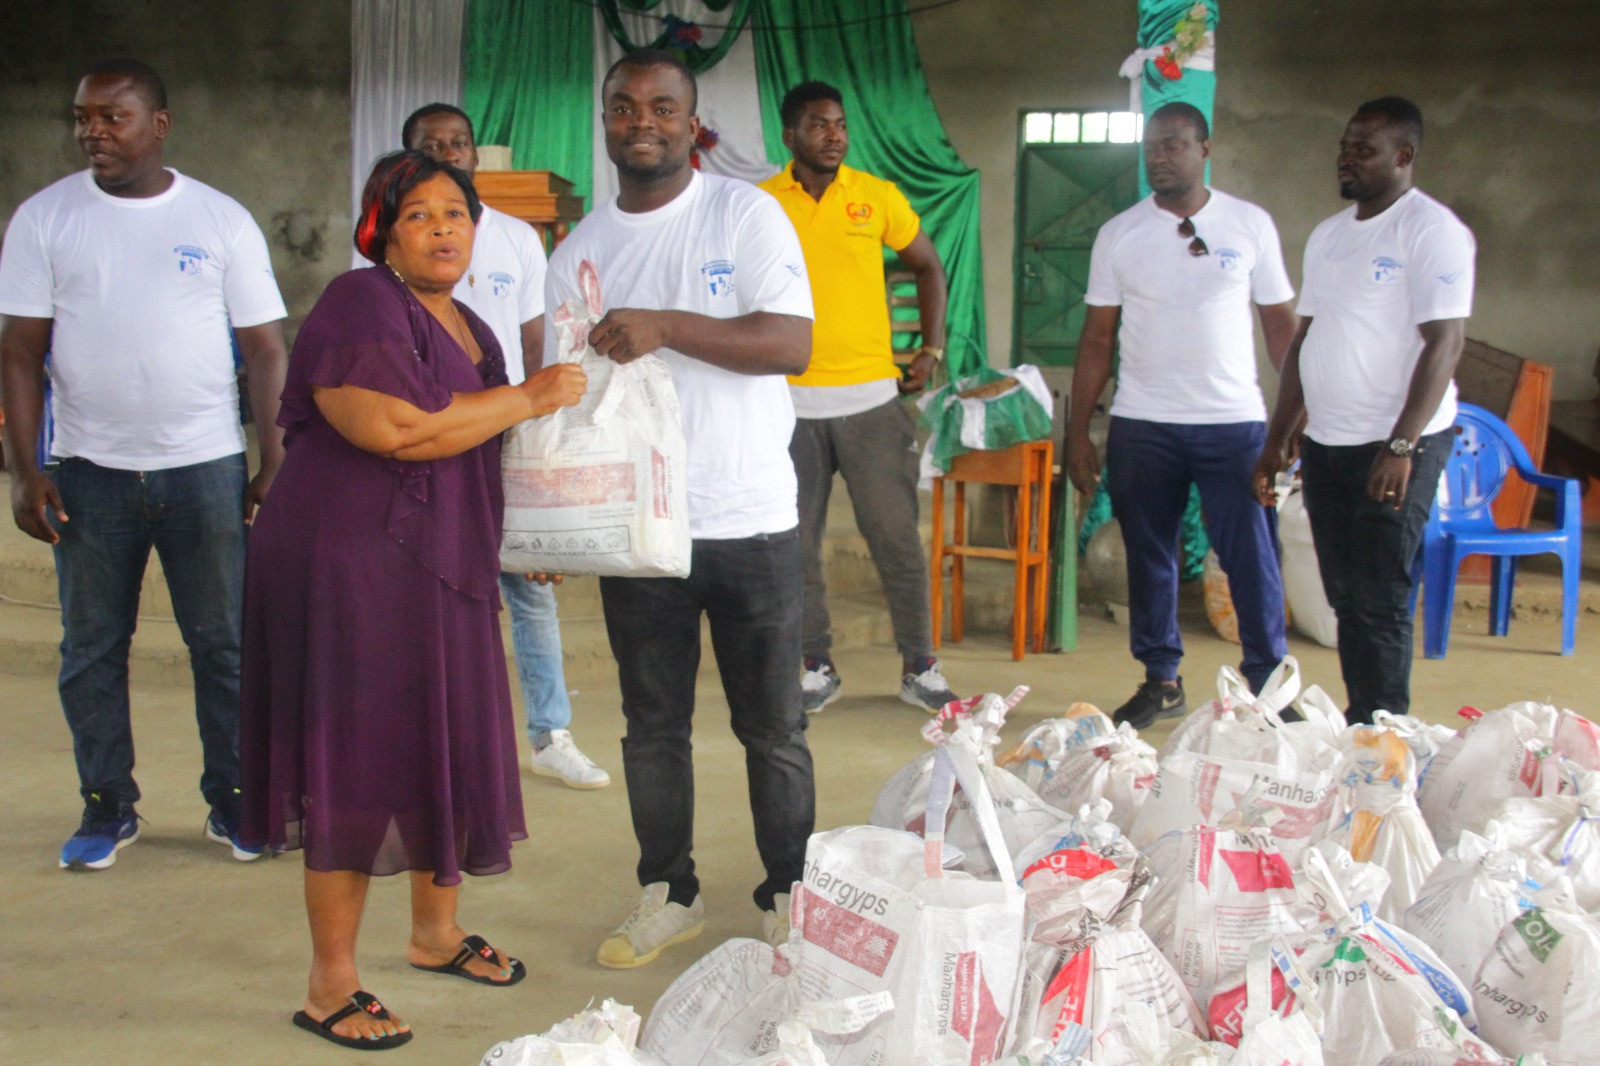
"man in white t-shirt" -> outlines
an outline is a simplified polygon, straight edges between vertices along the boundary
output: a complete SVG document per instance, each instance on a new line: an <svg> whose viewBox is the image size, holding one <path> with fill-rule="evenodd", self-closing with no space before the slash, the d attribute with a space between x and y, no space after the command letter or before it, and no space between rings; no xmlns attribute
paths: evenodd
<svg viewBox="0 0 1600 1066"><path fill-rule="evenodd" d="M242 585L247 526L282 460L282 434L275 422L287 361L281 327L285 313L262 232L244 208L229 197L162 165L162 146L171 126L163 80L142 61L122 59L98 62L80 80L73 107L76 138L90 165L25 200L9 223L0 257L0 388L7 400L6 446L12 462L12 508L21 530L54 546L64 630L59 691L73 740L85 809L79 829L61 849L62 868L103 869L139 834L128 689L128 648L135 628L141 582L152 545L160 556L177 621L190 653L204 766L200 788L211 809L203 832L245 862L261 854L239 844L237 739ZM244 359L260 446L261 470L249 479L230 328ZM54 434L50 457L37 455L46 355L50 357Z"/></svg>
<svg viewBox="0 0 1600 1066"><path fill-rule="evenodd" d="M607 786L611 778L578 748L569 731L572 712L565 681L556 597L551 584L560 582L560 576L501 574L500 590L511 617L513 644L531 748L531 770L536 774L557 778L573 789L595 789ZM488 324L502 347L511 384L519 383L542 366L546 258L541 237L531 225L484 204L468 273L456 286L454 297L474 310ZM416 110L402 125L402 144L474 176L478 165L474 128L464 112L448 103L433 103Z"/></svg>
<svg viewBox="0 0 1600 1066"><path fill-rule="evenodd" d="M1107 487L1127 552L1131 649L1146 678L1113 718L1140 729L1188 710L1178 670L1183 648L1177 620L1178 532L1192 485L1199 488L1207 529L1228 578L1242 645L1242 673L1257 690L1286 653L1285 620L1274 513L1258 507L1247 480L1264 441L1266 412L1257 379L1251 306L1257 307L1271 360L1277 365L1295 329L1292 295L1275 226L1266 211L1203 183L1210 148L1208 123L1193 105L1174 103L1159 108L1146 124L1143 149L1152 195L1105 223L1093 246L1083 328L1073 378L1067 447L1069 476L1080 491L1090 492L1099 480L1100 459L1089 437L1090 417L1110 375L1114 340L1120 344L1121 362L1107 447Z"/></svg>
<svg viewBox="0 0 1600 1066"><path fill-rule="evenodd" d="M806 844L814 823L813 769L794 666L799 661L803 585L795 473L788 451L795 419L784 375L803 373L810 355L812 302L799 240L776 200L743 181L698 173L689 163L697 130L695 78L677 58L647 49L618 60L601 84L607 154L618 169L619 195L593 209L554 253L546 281L546 308L595 296L579 283L580 266L593 266L605 314L588 335L595 350L622 364L653 352L671 366L688 449L686 483L693 548L688 578L601 578L601 594L627 722L623 759L644 892L632 915L599 947L598 962L611 968L629 968L653 961L664 947L700 935L705 919L692 852L694 786L690 736L705 614L735 734L744 748L755 840L767 875L753 895L769 942L787 939L789 889L802 875ZM554 331L547 325L546 348L554 351Z"/></svg>
<svg viewBox="0 0 1600 1066"><path fill-rule="evenodd" d="M1306 505L1325 591L1338 619L1338 646L1351 723L1369 723L1376 709L1408 714L1412 643L1412 568L1451 442L1456 409L1455 372L1473 299L1476 245L1472 233L1449 209L1414 187L1414 166L1424 130L1418 106L1397 96L1362 103L1341 137L1337 168L1340 195L1354 204L1319 224L1306 244L1300 326L1284 363L1277 404L1255 477L1258 495L1268 504L1292 434L1303 415L1307 421L1300 453Z"/></svg>

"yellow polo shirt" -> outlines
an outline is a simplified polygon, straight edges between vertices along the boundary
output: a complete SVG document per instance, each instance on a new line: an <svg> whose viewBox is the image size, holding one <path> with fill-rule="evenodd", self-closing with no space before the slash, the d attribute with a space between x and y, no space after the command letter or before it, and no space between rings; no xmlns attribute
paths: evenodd
<svg viewBox="0 0 1600 1066"><path fill-rule="evenodd" d="M813 200L793 175L792 164L759 186L777 199L797 231L806 261L815 312L812 359L805 374L787 379L798 386L847 386L901 376L893 360L882 247L903 250L920 232L920 219L894 183L842 165L820 201Z"/></svg>

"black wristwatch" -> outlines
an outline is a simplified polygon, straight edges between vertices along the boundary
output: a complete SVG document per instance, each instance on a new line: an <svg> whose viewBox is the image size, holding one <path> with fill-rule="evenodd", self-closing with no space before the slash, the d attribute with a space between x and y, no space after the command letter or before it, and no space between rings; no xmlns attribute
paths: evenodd
<svg viewBox="0 0 1600 1066"><path fill-rule="evenodd" d="M1394 456L1402 458L1411 458L1416 450L1416 444L1405 437L1397 437L1388 441L1386 446L1388 451Z"/></svg>

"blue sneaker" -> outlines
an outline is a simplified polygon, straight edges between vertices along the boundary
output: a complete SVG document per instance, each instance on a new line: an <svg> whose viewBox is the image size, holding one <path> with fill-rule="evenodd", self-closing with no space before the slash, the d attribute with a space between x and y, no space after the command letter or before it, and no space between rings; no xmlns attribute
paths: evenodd
<svg viewBox="0 0 1600 1066"><path fill-rule="evenodd" d="M139 837L138 817L133 807L97 802L86 805L79 829L63 846L59 862L60 869L95 870L108 868L114 864L118 850L135 842Z"/></svg>
<svg viewBox="0 0 1600 1066"><path fill-rule="evenodd" d="M260 858L264 849L260 847L249 847L241 844L239 836L238 789L234 791L221 805L213 808L205 827L205 835L208 840L231 846L233 859L242 862L249 862Z"/></svg>

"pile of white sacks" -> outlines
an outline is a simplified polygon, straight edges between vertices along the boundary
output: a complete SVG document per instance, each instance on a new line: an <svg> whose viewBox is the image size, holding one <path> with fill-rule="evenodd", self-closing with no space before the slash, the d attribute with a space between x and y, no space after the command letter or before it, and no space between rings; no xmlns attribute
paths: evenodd
<svg viewBox="0 0 1600 1066"><path fill-rule="evenodd" d="M1459 1066L1499 1063L1552 1066L1600 1063L1600 763L1600 728L1572 712L1527 702L1485 713L1464 709L1461 731L1379 714L1376 726L1348 726L1320 688L1305 689L1289 659L1256 697L1233 670L1221 671L1218 697L1184 719L1159 751L1087 704L1037 724L1008 752L999 750L1004 717L1027 690L952 703L923 733L931 747L884 786L869 824L815 834L791 902L791 939L776 951L758 940L731 940L699 960L661 997L641 1031L637 1014L609 1002L539 1035L496 1046L483 1061L494 1066L758 1066L1206 1066Z"/></svg>

